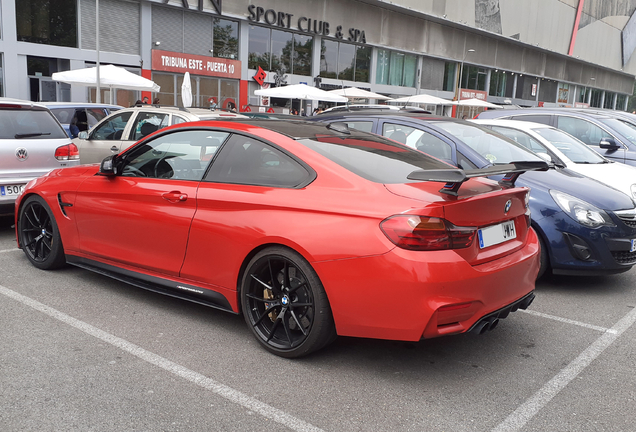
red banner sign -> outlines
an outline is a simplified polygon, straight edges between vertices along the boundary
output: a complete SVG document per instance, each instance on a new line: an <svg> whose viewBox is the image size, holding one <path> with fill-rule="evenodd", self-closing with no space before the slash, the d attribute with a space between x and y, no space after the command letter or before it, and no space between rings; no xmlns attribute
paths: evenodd
<svg viewBox="0 0 636 432"><path fill-rule="evenodd" d="M241 62L237 60L196 55L158 50L152 50L152 70L181 73L189 72L191 74L227 78L240 79L241 75Z"/></svg>
<svg viewBox="0 0 636 432"><path fill-rule="evenodd" d="M484 100L484 102L487 98L487 93L484 91L475 90L467 89L460 88L460 95L459 99L461 100L468 99L475 99Z"/></svg>

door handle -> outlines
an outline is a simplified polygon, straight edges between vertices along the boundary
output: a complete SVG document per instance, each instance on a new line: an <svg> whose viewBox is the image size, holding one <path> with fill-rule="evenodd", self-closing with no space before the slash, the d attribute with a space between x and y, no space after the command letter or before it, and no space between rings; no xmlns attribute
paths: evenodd
<svg viewBox="0 0 636 432"><path fill-rule="evenodd" d="M179 191L172 191L162 194L163 198L170 202L177 203L177 202L186 201L188 197L188 195Z"/></svg>
<svg viewBox="0 0 636 432"><path fill-rule="evenodd" d="M109 149L114 152L118 152L119 150L120 149L116 146L113 146Z"/></svg>

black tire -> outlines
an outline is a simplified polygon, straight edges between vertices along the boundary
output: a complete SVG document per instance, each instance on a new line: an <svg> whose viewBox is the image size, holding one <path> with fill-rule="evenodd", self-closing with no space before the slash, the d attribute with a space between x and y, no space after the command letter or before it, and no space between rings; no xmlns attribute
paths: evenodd
<svg viewBox="0 0 636 432"><path fill-rule="evenodd" d="M51 210L43 198L33 194L26 199L20 210L18 220L18 233L21 247L30 262L35 266L41 269L47 270L59 268L65 265L66 261L63 246L57 225L55 219Z"/></svg>
<svg viewBox="0 0 636 432"><path fill-rule="evenodd" d="M539 271L537 276L537 280L550 273L549 270L550 265L549 264L549 258L547 248L544 241L541 237L537 231L537 236L539 240L540 248L540 266Z"/></svg>
<svg viewBox="0 0 636 432"><path fill-rule="evenodd" d="M334 340L336 336L335 327L331 310L325 291L316 273L307 261L296 252L282 247L270 247L259 252L251 259L243 275L241 286L241 298L242 310L246 323L262 346L272 353L285 358L297 358L308 354L325 346Z"/></svg>

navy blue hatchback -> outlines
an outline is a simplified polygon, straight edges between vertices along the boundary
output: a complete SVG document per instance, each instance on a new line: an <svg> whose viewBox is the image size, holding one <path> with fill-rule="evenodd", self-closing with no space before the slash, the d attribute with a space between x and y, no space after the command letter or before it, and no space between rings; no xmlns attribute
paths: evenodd
<svg viewBox="0 0 636 432"><path fill-rule="evenodd" d="M546 172L527 172L521 175L515 184L531 188L530 207L532 214L532 227L536 230L542 245L542 255L540 275L548 269L557 274L596 275L619 273L629 270L636 262L636 209L633 200L623 193L591 179L561 167L556 167ZM518 161L542 160L533 153L505 137L476 124L451 118L417 114L393 114L366 112L354 112L315 116L312 120L336 123L386 136L465 169L472 169Z"/></svg>

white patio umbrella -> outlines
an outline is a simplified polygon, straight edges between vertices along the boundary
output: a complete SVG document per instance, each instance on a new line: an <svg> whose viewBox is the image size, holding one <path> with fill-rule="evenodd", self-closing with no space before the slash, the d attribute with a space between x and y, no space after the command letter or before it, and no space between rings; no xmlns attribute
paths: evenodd
<svg viewBox="0 0 636 432"><path fill-rule="evenodd" d="M449 105L453 103L449 100L444 99L426 94L418 94L416 95L408 96L395 99L391 100L391 102L415 103L419 104L434 105Z"/></svg>
<svg viewBox="0 0 636 432"><path fill-rule="evenodd" d="M323 90L303 84L296 84L282 87L277 87L266 89L257 90L253 93L256 95L280 98L291 99L314 100L333 102L347 102L347 97L339 96Z"/></svg>
<svg viewBox="0 0 636 432"><path fill-rule="evenodd" d="M189 72L185 72L183 82L181 88L181 96L184 108L192 107L192 101L193 97L192 92L190 76Z"/></svg>
<svg viewBox="0 0 636 432"><path fill-rule="evenodd" d="M100 87L106 87L111 89L111 104L112 102L112 88L133 90L159 92L160 86L156 84L151 80L145 78L130 72L123 68L112 65L100 66ZM97 85L97 67L88 68L57 72L51 75L53 80L81 86L92 87Z"/></svg>
<svg viewBox="0 0 636 432"><path fill-rule="evenodd" d="M328 93L343 96L349 99L358 99L363 98L368 99L387 100L391 100L391 98L383 95L355 87L348 87L350 88L345 88L333 90L328 91Z"/></svg>
<svg viewBox="0 0 636 432"><path fill-rule="evenodd" d="M499 105L494 104L486 101L475 98L470 98L472 99L468 99L457 101L449 102L450 104L455 105L474 107L491 108L503 108Z"/></svg>

